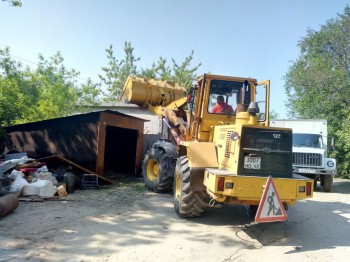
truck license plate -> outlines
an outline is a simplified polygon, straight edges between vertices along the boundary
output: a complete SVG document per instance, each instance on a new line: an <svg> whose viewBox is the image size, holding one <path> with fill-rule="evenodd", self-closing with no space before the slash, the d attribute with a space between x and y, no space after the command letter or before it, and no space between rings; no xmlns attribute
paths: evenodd
<svg viewBox="0 0 350 262"><path fill-rule="evenodd" d="M245 156L244 161L244 168L247 169L260 169L261 162L261 158L259 157L255 157Z"/></svg>
<svg viewBox="0 0 350 262"><path fill-rule="evenodd" d="M303 173L316 173L316 170L312 169L309 169L299 168L298 172Z"/></svg>

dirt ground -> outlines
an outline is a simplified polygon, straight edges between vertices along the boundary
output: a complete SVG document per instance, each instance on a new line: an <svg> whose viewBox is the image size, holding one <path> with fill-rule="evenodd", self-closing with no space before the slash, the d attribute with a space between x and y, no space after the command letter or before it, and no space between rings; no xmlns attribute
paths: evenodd
<svg viewBox="0 0 350 262"><path fill-rule="evenodd" d="M284 222L257 224L249 216L245 206L231 206L209 209L203 217L195 219L180 219L174 212L171 194L157 194L149 192L145 189L141 180L125 182L99 190L78 190L67 196L65 201L21 202L19 207L10 214L0 219L0 262L7 261L123 261L220 261L350 261L350 180L335 179L331 193L324 193L320 187L316 191L312 199L299 202L287 210L288 220Z"/></svg>

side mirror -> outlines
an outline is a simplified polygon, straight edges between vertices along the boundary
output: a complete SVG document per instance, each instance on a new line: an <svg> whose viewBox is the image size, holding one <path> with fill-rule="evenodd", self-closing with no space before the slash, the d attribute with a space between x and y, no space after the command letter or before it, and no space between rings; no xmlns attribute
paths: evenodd
<svg viewBox="0 0 350 262"><path fill-rule="evenodd" d="M260 113L258 116L258 121L261 121L262 122L266 120L266 118L265 113Z"/></svg>
<svg viewBox="0 0 350 262"><path fill-rule="evenodd" d="M191 93L187 95L187 103L192 103L193 101L193 96Z"/></svg>
<svg viewBox="0 0 350 262"><path fill-rule="evenodd" d="M194 99L195 93L197 89L196 87L191 87L187 95L187 103L188 103L190 104L194 102Z"/></svg>
<svg viewBox="0 0 350 262"><path fill-rule="evenodd" d="M333 136L331 139L331 143L329 147L329 149L331 152L335 150L335 139Z"/></svg>
<svg viewBox="0 0 350 262"><path fill-rule="evenodd" d="M260 112L258 105L258 103L256 102L251 102L249 105L248 110L247 108L247 112L255 115Z"/></svg>

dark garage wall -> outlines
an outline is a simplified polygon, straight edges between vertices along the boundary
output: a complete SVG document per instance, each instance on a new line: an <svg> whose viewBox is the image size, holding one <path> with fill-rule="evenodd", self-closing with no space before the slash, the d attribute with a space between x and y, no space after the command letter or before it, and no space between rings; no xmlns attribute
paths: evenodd
<svg viewBox="0 0 350 262"><path fill-rule="evenodd" d="M117 172L133 174L139 172L142 160L143 130L145 120L113 111L106 110L106 111L95 112L43 121L7 127L6 130L15 146L19 152L27 152L29 156L36 158L54 155L62 155L66 158L102 176L107 169Z"/></svg>
<svg viewBox="0 0 350 262"><path fill-rule="evenodd" d="M10 134L11 139L14 143L19 151L28 152L28 154L37 157L43 157L58 154L63 155L72 161L85 166L95 166L97 154L97 139L99 114L86 114L76 116L20 125L9 127L5 130Z"/></svg>

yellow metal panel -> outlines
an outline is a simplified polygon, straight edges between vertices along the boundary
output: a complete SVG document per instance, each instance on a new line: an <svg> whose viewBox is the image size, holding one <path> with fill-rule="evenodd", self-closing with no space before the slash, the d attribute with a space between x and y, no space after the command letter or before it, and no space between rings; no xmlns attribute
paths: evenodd
<svg viewBox="0 0 350 262"><path fill-rule="evenodd" d="M246 80L248 80L252 86L252 84L258 80L256 79L251 78L237 77L227 76L219 75L209 74L205 74L206 78L209 80L214 79L218 79L232 81L242 82Z"/></svg>
<svg viewBox="0 0 350 262"><path fill-rule="evenodd" d="M241 137L241 133L242 125L230 125L228 126L216 126L214 129L213 141L217 149L218 156L219 168L223 168L229 170L232 174L237 174L237 168L239 152L240 142L240 138L236 141L231 140L230 136L233 132L237 132Z"/></svg>
<svg viewBox="0 0 350 262"><path fill-rule="evenodd" d="M256 197L261 197L266 184L267 178L265 177L241 177L241 179L235 179L236 196L243 198L249 198L253 196ZM297 198L297 181L295 180L275 178L273 180L279 195L281 199L293 199Z"/></svg>
<svg viewBox="0 0 350 262"><path fill-rule="evenodd" d="M216 169L206 169L205 172L204 183L209 191L215 194L228 196L233 197L238 201L243 201L247 200L252 201L260 201L267 181L267 177L243 176L237 176L229 173L228 171ZM313 187L313 179L296 179L274 178L273 180L279 195L282 202L286 202L290 204L294 204L295 200L298 200L307 198L311 198L313 196L306 196L306 192L299 192L299 187L302 186L306 187L306 182L311 182ZM233 183L234 185L233 189L229 189L225 188L224 191L218 191L217 186L218 180L221 176L225 178L225 183Z"/></svg>
<svg viewBox="0 0 350 262"><path fill-rule="evenodd" d="M207 142L192 142L188 143L187 144L187 155L189 158L191 167L218 167L218 165L215 147L213 143Z"/></svg>

